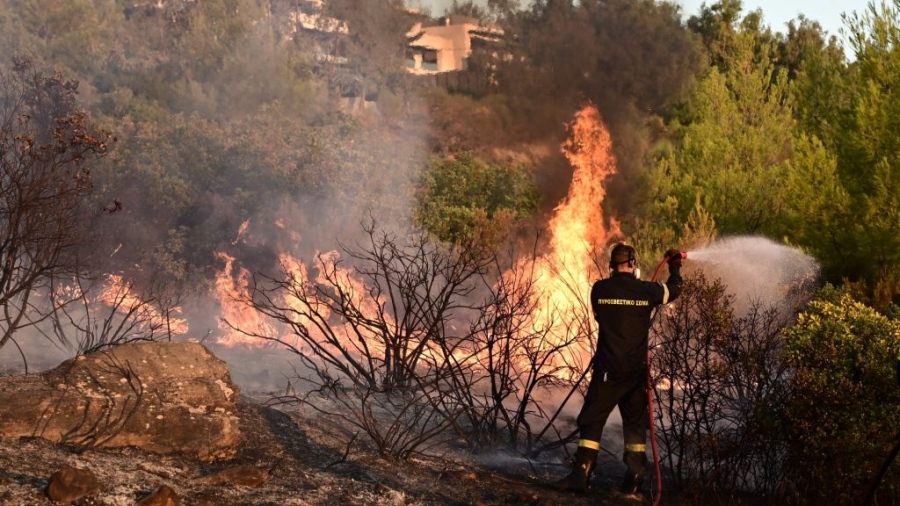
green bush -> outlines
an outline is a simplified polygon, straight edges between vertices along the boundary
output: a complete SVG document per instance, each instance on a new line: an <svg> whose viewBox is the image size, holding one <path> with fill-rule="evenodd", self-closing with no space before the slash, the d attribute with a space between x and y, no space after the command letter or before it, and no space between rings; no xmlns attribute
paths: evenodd
<svg viewBox="0 0 900 506"><path fill-rule="evenodd" d="M455 242L474 233L492 235L487 229L502 227L518 219L526 218L536 208L538 199L532 175L521 166L489 164L469 154L463 153L450 160L439 160L432 163L425 175L417 205L416 218L423 227L441 240Z"/></svg>
<svg viewBox="0 0 900 506"><path fill-rule="evenodd" d="M797 324L785 331L786 359L795 372L791 380L791 393L786 410L791 446L789 453L788 477L802 503L858 504L872 486L876 473L885 460L900 429L900 389L896 383L894 367L900 344L900 323L855 300L848 291L827 287L799 316ZM890 494L896 504L900 473L894 469L879 488L881 494Z"/></svg>

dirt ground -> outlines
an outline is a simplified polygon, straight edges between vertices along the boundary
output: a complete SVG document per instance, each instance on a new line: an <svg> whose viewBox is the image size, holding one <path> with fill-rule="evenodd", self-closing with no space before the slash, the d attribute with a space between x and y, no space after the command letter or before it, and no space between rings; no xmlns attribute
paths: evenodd
<svg viewBox="0 0 900 506"><path fill-rule="evenodd" d="M407 461L388 461L380 457L362 433L347 447L357 429L336 424L334 417L325 417L308 408L266 405L275 392L284 392L289 365L283 353L255 351L251 361L243 350L215 349L216 354L227 361L242 394L238 406L244 440L234 459L226 462L205 463L189 456L157 455L135 449L92 449L80 453L39 439L0 439L0 506L40 506L52 504L45 492L50 476L64 465L93 470L104 488L102 494L77 502L78 506L132 506L165 484L179 494L182 506L397 505L575 505L623 505L642 504L619 495L616 490L624 471L620 453L601 453L593 481L594 490L585 496L556 492L545 485L564 476L569 468L562 455L548 456L545 461L530 461L515 455L470 453L458 446L433 450L428 457L415 457ZM270 471L268 480L260 487L209 484L205 477L241 465ZM603 442L605 448L621 448L620 427L609 427L610 440ZM680 503L665 494L661 504L672 506ZM44 368L57 364L49 358Z"/></svg>
<svg viewBox="0 0 900 506"><path fill-rule="evenodd" d="M131 506L164 484L174 489L184 506L269 506L349 504L360 505L599 505L640 504L614 492L620 475L618 458L612 455L602 455L594 482L595 490L586 496L555 492L542 484L565 475L567 469L561 461L537 463L506 456L459 456L449 452L437 457L414 458L408 461L386 461L367 448L361 440L348 447L347 432L327 420L296 410L278 409L245 399L241 401L239 411L245 440L234 460L209 464L185 457L152 455L136 449L92 449L81 453L37 439L0 439L0 506L35 506L52 504L45 492L49 477L64 464L93 471L104 488L101 494L74 503L83 506ZM249 466L270 471L268 480L261 486L254 488L234 484L214 485L200 478L233 466Z"/></svg>

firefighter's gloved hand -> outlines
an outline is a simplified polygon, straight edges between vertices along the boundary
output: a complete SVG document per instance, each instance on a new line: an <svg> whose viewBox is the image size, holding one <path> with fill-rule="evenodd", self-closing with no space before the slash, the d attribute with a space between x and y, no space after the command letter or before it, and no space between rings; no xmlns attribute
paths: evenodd
<svg viewBox="0 0 900 506"><path fill-rule="evenodd" d="M670 269L678 269L682 267L683 254L678 250L674 249L670 249L666 251L665 256L669 265Z"/></svg>

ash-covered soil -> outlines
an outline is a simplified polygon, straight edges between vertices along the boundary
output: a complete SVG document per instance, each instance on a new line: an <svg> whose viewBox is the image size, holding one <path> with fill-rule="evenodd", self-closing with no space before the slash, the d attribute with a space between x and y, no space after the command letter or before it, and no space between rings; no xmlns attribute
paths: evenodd
<svg viewBox="0 0 900 506"><path fill-rule="evenodd" d="M45 491L50 476L64 465L93 470L103 487L103 493L74 503L83 506L131 506L166 484L178 494L182 505L201 506L378 505L594 505L639 504L614 492L622 470L615 455L602 455L593 493L584 496L556 492L541 484L563 476L567 469L560 461L541 464L514 457L465 455L449 450L441 455L415 458L408 461L387 461L367 447L362 434L348 447L348 429L299 410L273 408L245 399L238 406L245 439L235 459L226 462L206 463L187 457L153 455L134 449L91 449L79 452L38 439L0 439L0 506L21 506L51 505ZM270 472L267 482L256 488L232 484L212 484L202 478L234 466L250 466Z"/></svg>

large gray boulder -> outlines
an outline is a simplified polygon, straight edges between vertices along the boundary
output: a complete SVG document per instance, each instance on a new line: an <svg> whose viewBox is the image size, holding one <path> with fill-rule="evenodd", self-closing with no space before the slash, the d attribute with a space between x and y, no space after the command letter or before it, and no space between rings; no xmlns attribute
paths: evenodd
<svg viewBox="0 0 900 506"><path fill-rule="evenodd" d="M234 456L241 437L235 406L239 393L232 382L226 365L202 345L195 343L165 343L150 342L123 345L104 351L76 357L43 374L0 377L0 438L36 437L80 447L136 447L159 454L181 453L194 455L207 461Z"/></svg>

